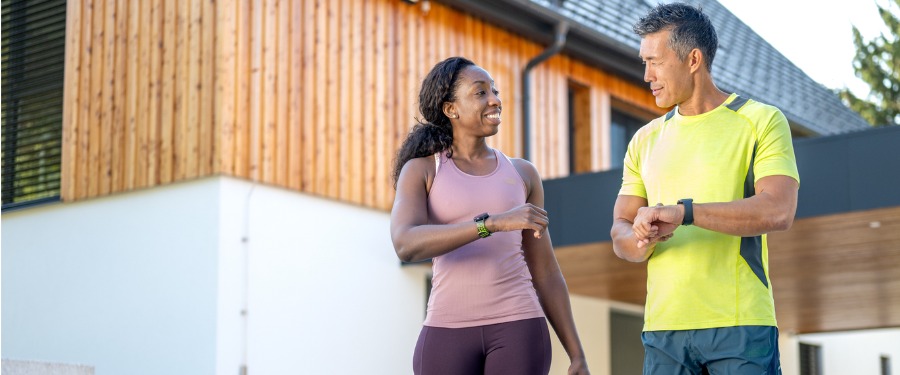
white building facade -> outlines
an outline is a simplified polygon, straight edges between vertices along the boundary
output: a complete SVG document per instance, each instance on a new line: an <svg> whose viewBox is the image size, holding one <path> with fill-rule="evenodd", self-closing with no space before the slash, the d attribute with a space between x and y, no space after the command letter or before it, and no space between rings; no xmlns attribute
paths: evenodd
<svg viewBox="0 0 900 375"><path fill-rule="evenodd" d="M2 355L4 359L80 364L93 367L97 374L411 374L412 353L424 315L429 265L401 265L391 246L388 213L227 177L212 177L73 203L43 205L2 214ZM900 329L870 333L802 335L781 334L783 373L799 375L799 342L817 342L823 346L824 375L879 374L877 361L863 365L857 358L884 355L900 359ZM641 307L573 295L571 304L593 374L612 375L612 349L616 340L610 329L611 310L641 316ZM556 339L551 374L565 374L569 361Z"/></svg>

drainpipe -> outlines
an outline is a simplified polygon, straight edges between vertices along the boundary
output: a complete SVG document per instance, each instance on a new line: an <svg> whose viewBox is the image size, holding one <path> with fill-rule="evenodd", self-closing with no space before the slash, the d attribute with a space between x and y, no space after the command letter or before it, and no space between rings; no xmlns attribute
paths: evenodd
<svg viewBox="0 0 900 375"><path fill-rule="evenodd" d="M531 70L540 64L561 51L565 44L569 26L566 21L559 21L555 28L555 38L554 43L537 56L530 60L527 64L522 73L523 138L523 158L530 161L531 159L531 125L530 102L530 89L531 85L530 78L530 74Z"/></svg>

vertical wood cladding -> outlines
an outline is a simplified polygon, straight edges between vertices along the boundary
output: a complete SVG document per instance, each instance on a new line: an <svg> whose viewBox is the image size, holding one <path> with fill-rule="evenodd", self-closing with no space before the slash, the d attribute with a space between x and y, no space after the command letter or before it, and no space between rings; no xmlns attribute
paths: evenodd
<svg viewBox="0 0 900 375"><path fill-rule="evenodd" d="M389 177L395 153L417 116L416 104L419 85L426 72L441 59L456 55L467 56L491 73L504 101L502 131L488 142L513 157L522 154L520 75L525 63L545 47L433 1L429 11L397 0L253 0L68 0L62 193L64 200L71 201L216 174L233 176L381 209L388 209L394 196ZM569 175L568 86L573 81L591 89L585 100L592 110L577 116L592 129L604 129L602 107L606 96L658 113L647 90L566 56L556 56L533 71L533 161L545 178ZM591 170L601 170L606 164L593 150Z"/></svg>

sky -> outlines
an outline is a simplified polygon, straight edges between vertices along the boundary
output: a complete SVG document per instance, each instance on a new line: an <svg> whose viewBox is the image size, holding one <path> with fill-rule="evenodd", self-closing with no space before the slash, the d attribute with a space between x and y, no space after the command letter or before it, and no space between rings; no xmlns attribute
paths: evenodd
<svg viewBox="0 0 900 375"><path fill-rule="evenodd" d="M868 86L854 75L852 64L855 53L852 34L852 25L856 26L866 40L888 31L878 13L877 5L891 9L895 15L900 13L893 0L717 0L813 79L829 88L849 88L854 94L865 97L869 91Z"/></svg>

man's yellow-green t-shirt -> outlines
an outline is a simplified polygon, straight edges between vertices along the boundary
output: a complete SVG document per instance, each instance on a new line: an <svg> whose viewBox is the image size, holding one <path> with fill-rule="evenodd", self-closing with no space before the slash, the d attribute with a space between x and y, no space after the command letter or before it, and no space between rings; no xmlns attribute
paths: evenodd
<svg viewBox="0 0 900 375"><path fill-rule="evenodd" d="M646 198L649 205L662 204L671 205L683 198L692 198L694 203L729 202L754 195L753 184L760 178L773 175L784 175L799 180L788 123L785 117L777 108L732 94L723 104L709 112L694 116L682 116L676 110L652 121L637 132L630 143L624 160L623 183L619 194ZM649 259L644 331L700 329L749 325L776 326L774 304L768 272L768 252L766 235L745 238L719 233L693 226L680 226L669 241L658 243Z"/></svg>

